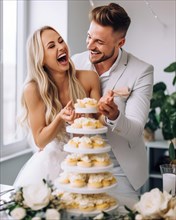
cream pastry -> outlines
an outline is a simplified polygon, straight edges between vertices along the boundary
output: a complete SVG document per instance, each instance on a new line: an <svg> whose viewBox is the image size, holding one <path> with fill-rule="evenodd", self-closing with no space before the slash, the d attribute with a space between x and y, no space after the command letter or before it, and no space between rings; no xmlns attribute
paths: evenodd
<svg viewBox="0 0 176 220"><path fill-rule="evenodd" d="M92 142L93 147L95 148L104 147L105 146L105 142L103 138L99 135L94 135L96 136L93 136L90 138Z"/></svg>
<svg viewBox="0 0 176 220"><path fill-rule="evenodd" d="M77 99L77 103L74 104L75 108L97 108L97 100L96 100L92 98L85 98L83 99Z"/></svg>
<svg viewBox="0 0 176 220"><path fill-rule="evenodd" d="M77 164L78 166L83 167L91 167L93 165L89 156L90 155L85 155L81 157L79 162Z"/></svg>
<svg viewBox="0 0 176 220"><path fill-rule="evenodd" d="M86 136L82 136L79 140L78 148L79 147L81 149L93 148L93 144L91 139L90 138Z"/></svg>
<svg viewBox="0 0 176 220"><path fill-rule="evenodd" d="M72 166L76 166L77 164L77 163L81 157L81 155L80 154L72 153L74 154L70 154L66 156L65 161L68 165Z"/></svg>
<svg viewBox="0 0 176 220"><path fill-rule="evenodd" d="M71 186L76 187L84 187L86 184L87 175L85 174L71 173L69 175L69 179Z"/></svg>
<svg viewBox="0 0 176 220"><path fill-rule="evenodd" d="M83 196L81 199L80 201L79 199L79 209L82 211L90 212L95 210L95 206L91 199L92 198L87 197L87 198Z"/></svg>
<svg viewBox="0 0 176 220"><path fill-rule="evenodd" d="M90 174L89 176L88 183L88 187L93 188L102 188L103 186L102 181L104 177L103 174Z"/></svg>
<svg viewBox="0 0 176 220"><path fill-rule="evenodd" d="M108 154L106 153L101 153L103 154L91 155L91 158L93 161L94 166L100 166L101 167L102 166L106 166L110 165L111 161L110 163L110 158Z"/></svg>
<svg viewBox="0 0 176 220"><path fill-rule="evenodd" d="M74 137L68 141L68 145L75 148L78 148L79 143L80 139L79 137Z"/></svg>
<svg viewBox="0 0 176 220"><path fill-rule="evenodd" d="M70 183L69 178L69 174L65 172L64 172L60 174L58 179L59 183L66 184Z"/></svg>

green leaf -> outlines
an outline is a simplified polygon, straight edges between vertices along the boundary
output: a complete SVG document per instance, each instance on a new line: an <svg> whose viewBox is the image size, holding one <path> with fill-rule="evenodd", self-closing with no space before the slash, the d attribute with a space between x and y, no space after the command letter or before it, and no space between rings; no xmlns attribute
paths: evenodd
<svg viewBox="0 0 176 220"><path fill-rule="evenodd" d="M168 67L167 67L163 70L166 72L170 72L168 73L176 71L176 62L171 63Z"/></svg>
<svg viewBox="0 0 176 220"><path fill-rule="evenodd" d="M171 160L174 160L175 158L175 151L173 142L171 141L170 145L169 146L169 156Z"/></svg>
<svg viewBox="0 0 176 220"><path fill-rule="evenodd" d="M173 87L176 83L176 76L174 76L173 83L172 81Z"/></svg>

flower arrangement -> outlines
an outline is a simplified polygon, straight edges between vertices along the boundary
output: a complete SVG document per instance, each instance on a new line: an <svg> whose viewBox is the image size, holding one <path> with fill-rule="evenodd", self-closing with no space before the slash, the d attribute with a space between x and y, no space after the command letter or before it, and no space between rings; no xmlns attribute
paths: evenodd
<svg viewBox="0 0 176 220"><path fill-rule="evenodd" d="M132 210L125 206L126 212L125 214L121 214L118 210L115 213L111 214L103 212L94 217L86 217L82 215L78 216L68 216L64 210L59 196L55 193L52 185L44 180L38 184L32 185L25 187L20 188L11 194L11 200L2 204L1 211L6 210L11 217L16 220L154 220L172 220L176 219L176 197L166 192L167 191L162 192L157 188L155 188L150 191L143 194L138 202L134 206Z"/></svg>
<svg viewBox="0 0 176 220"><path fill-rule="evenodd" d="M37 184L31 185L17 189L12 193L10 197L10 201L6 202L7 201L3 201L3 204L1 204L1 211L2 211L6 210L11 217L16 220L44 220L42 219L51 220L60 220L61 216L60 212L62 208L62 207L59 196L55 195L54 192L53 186L50 182L46 182L45 179Z"/></svg>

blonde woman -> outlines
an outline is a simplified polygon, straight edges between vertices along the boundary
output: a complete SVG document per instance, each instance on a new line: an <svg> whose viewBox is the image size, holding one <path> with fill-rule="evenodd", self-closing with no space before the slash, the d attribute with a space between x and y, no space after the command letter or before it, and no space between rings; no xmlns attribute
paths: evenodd
<svg viewBox="0 0 176 220"><path fill-rule="evenodd" d="M68 47L59 33L51 27L45 26L35 31L33 35L29 38L27 46L27 59L28 73L22 96L22 104L25 111L23 121L27 122L28 126L38 150L29 160L20 172L13 186L23 186L32 183L34 183L43 178L53 180L57 177L61 170L60 165L66 154L62 149L64 143L67 139L67 135L65 131L65 126L66 122L71 123L77 115L75 113L72 107L78 97L79 98L90 97L99 100L100 96L100 85L98 75L93 71L89 71L75 70L74 66L69 57Z"/></svg>

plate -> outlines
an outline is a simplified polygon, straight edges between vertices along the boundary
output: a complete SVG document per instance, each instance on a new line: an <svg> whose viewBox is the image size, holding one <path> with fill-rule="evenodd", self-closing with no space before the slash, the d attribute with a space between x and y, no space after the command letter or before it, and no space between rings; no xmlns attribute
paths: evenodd
<svg viewBox="0 0 176 220"><path fill-rule="evenodd" d="M87 154L96 154L108 152L111 150L111 146L109 145L107 145L103 147L95 148L83 149L71 147L71 146L67 144L65 145L64 146L64 151L72 153L76 153Z"/></svg>
<svg viewBox="0 0 176 220"><path fill-rule="evenodd" d="M55 185L58 189L59 189L69 192L73 193L88 194L97 194L106 192L113 188L117 186L117 183L116 183L112 185L107 187L97 188L89 188L88 186L77 188L79 187L73 187L69 184L62 184L56 181L58 180L56 178Z"/></svg>
<svg viewBox="0 0 176 220"><path fill-rule="evenodd" d="M110 172L110 168L111 169L113 168L113 164L111 164L105 167L90 167L88 168L76 166L70 166L68 165L64 162L62 162L61 165L61 167L64 171L69 172L84 173L99 173L106 172Z"/></svg>
<svg viewBox="0 0 176 220"><path fill-rule="evenodd" d="M100 134L107 133L108 129L108 128L104 126L104 127L96 129L88 129L78 128L74 128L70 126L67 126L66 129L66 131L70 133L81 134Z"/></svg>
<svg viewBox="0 0 176 220"><path fill-rule="evenodd" d="M82 211L81 209L80 211L76 209L70 209L68 210L67 208L67 213L71 215L78 216L82 215L84 216L88 216L92 217L90 216L95 216L101 213L102 212L101 210L97 210L90 212ZM117 203L116 205L109 208L110 209L102 210L110 214L111 213L112 213L118 208L119 204Z"/></svg>
<svg viewBox="0 0 176 220"><path fill-rule="evenodd" d="M97 113L97 108L95 107L92 107L88 108L75 108L75 113Z"/></svg>

